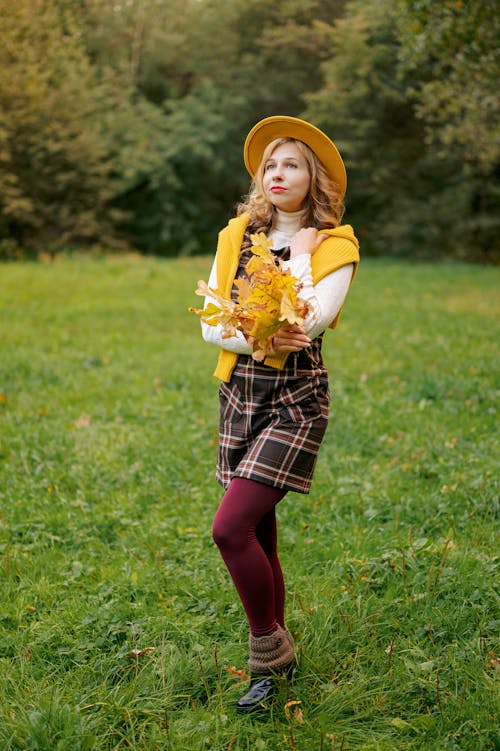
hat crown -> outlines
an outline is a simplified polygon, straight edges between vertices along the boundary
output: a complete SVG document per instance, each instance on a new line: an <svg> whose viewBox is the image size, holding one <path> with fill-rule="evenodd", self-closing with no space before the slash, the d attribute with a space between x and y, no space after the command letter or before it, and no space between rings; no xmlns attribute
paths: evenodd
<svg viewBox="0 0 500 751"><path fill-rule="evenodd" d="M341 156L336 146L326 134L314 125L298 118L287 116L271 116L260 121L251 129L245 141L244 150L244 159L245 165L250 175L254 177L261 162L264 151L268 144L279 138L291 138L303 142L314 152L338 187L342 198L345 193L347 181L345 166Z"/></svg>

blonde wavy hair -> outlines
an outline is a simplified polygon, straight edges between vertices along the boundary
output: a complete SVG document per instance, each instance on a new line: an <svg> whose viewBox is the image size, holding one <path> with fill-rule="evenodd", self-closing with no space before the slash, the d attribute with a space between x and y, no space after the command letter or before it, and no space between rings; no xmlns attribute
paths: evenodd
<svg viewBox="0 0 500 751"><path fill-rule="evenodd" d="M285 143L294 143L305 158L311 179L310 189L304 203L302 226L320 229L334 228L338 226L344 213L344 206L337 185L328 174L323 165L314 152L304 142L291 138L282 138L271 141L264 151L262 158L251 185L249 193L237 207L237 215L248 212L250 217L243 249L249 244L249 235L258 232L268 233L271 228L273 217L274 207L265 194L263 186L263 178L266 163L276 148Z"/></svg>

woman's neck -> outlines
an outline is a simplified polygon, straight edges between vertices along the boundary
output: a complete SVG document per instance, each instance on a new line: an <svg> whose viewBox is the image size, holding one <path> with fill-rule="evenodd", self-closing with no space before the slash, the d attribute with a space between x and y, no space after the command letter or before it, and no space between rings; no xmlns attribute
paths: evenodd
<svg viewBox="0 0 500 751"><path fill-rule="evenodd" d="M288 245L295 234L302 227L303 211L301 210L294 212L285 212L279 209L275 209L270 235L274 241L273 245L275 249Z"/></svg>
<svg viewBox="0 0 500 751"><path fill-rule="evenodd" d="M281 231L293 231L294 233L300 229L303 216L303 210L299 210L294 212L285 212L276 207L274 214L273 223L273 227Z"/></svg>

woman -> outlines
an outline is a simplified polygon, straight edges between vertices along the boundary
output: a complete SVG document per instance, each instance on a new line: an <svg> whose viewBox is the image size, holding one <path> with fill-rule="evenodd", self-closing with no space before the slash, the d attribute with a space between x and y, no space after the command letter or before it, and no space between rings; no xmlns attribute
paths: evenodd
<svg viewBox="0 0 500 751"><path fill-rule="evenodd" d="M273 252L302 284L300 295L310 306L303 326L290 325L273 336L273 351L261 364L252 358L252 348L241 332L228 339L222 337L222 328L201 323L204 339L221 347L215 375L220 379L220 436L216 477L226 491L214 519L213 536L233 580L246 613L249 626L251 688L237 703L238 712L250 712L264 706L264 700L272 696L275 675L290 673L295 658L294 643L284 621L285 589L277 548L276 506L289 490L308 494L319 448L327 426L329 403L328 376L320 354L324 329L335 326L359 260L358 243L350 226L340 226L346 182L345 168L337 148L324 133L312 125L297 118L278 116L262 120L251 129L244 146L244 162L253 180L248 197L238 208L237 215L220 234L216 256L208 284L228 297L234 293L234 279L243 275L251 253L250 235L263 231L272 241Z"/></svg>

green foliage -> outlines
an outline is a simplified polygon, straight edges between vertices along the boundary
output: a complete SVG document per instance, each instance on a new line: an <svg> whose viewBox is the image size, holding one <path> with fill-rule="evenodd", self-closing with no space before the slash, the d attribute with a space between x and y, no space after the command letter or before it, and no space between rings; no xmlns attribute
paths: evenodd
<svg viewBox="0 0 500 751"><path fill-rule="evenodd" d="M306 115L334 134L347 159L351 189L348 193L349 217L369 248L381 254L411 254L418 257L441 257L445 255L480 260L498 260L498 223L493 210L498 194L498 124L491 116L496 99L493 95L493 35L481 33L488 17L486 10L470 14L463 3L395 3L388 0L350 0L345 17L336 21L331 32L333 56L323 64L325 83L316 93L309 94ZM453 68L455 78L470 81L459 90L449 83L447 73ZM475 90L474 99L469 96L473 80L480 79L484 88ZM468 140L477 136L475 147L464 154ZM457 45L466 44L463 54L457 54ZM474 127L476 120L482 124L477 132Z"/></svg>
<svg viewBox="0 0 500 751"><path fill-rule="evenodd" d="M226 97L210 82L202 83L180 100L164 104L162 115L156 114L158 130L149 132L149 138L143 142L148 152L144 155L141 148L134 153L128 165L131 174L129 187L115 200L116 205L128 213L127 232L141 249L161 255L188 255L212 250L215 236L213 224L203 217L218 217L220 224L227 219L228 206L234 202L234 197L227 195L224 176L223 144L231 126L221 113ZM138 144L134 143L130 146L132 153Z"/></svg>
<svg viewBox="0 0 500 751"><path fill-rule="evenodd" d="M494 51L500 32L500 21L496 2L473 0L469 2L450 0L437 4L427 0L416 3L404 0L399 21L399 31L402 43L401 60L404 67L415 77L416 113L425 123L426 137L430 143L438 141L444 153L451 153L456 159L474 166L480 165L487 176L492 166L500 162L500 125L497 115L498 61Z"/></svg>
<svg viewBox="0 0 500 751"><path fill-rule="evenodd" d="M103 118L109 106L108 91L99 83L86 55L85 48L73 14L59 9L55 3L23 1L14 4L1 0L0 9L3 42L0 51L0 232L12 238L14 246L43 248L53 252L73 242L88 243L109 232L110 225L103 208L113 194L112 167L103 134Z"/></svg>
<svg viewBox="0 0 500 751"><path fill-rule="evenodd" d="M225 668L245 667L247 634L242 610L209 532L221 491L213 478L217 435L217 383L211 376L217 353L201 340L198 323L185 309L196 300L193 287L209 272L209 260L114 258L92 260L77 256L47 264L5 264L0 281L0 573L0 746L3 751L229 751L304 749L311 751L493 751L498 748L498 475L494 450L498 436L498 271L465 264L414 264L373 260L363 262L338 329L325 337L325 353L331 376L332 415L311 496L290 495L280 506L280 547L288 587L287 618L298 645L299 667L287 694L285 686L270 714L259 720L237 717L233 705L244 687Z"/></svg>
<svg viewBox="0 0 500 751"><path fill-rule="evenodd" d="M298 111L302 104L302 89L318 80L318 54L325 54L324 15L339 7L339 2L319 3L315 0L304 3L281 0L273 5L232 0L205 0L185 3L181 11L175 4L159 8L157 3L130 4L128 12L120 14L121 31L116 22L107 26L109 37L98 55L99 66L107 61L107 47L119 49L118 41L125 32L131 40L140 24L142 44L135 67L137 94L157 106L159 131L146 130L142 142L148 144L149 157L144 160L139 152L136 172L131 168L132 183L117 198L116 205L130 214L125 230L135 245L148 252L166 255L212 252L215 233L233 212L235 204L248 187L248 179L242 163L241 153L244 136L260 112L263 116L280 111ZM123 60L119 67L127 69L130 65ZM279 50L280 64L276 66L276 50Z"/></svg>
<svg viewBox="0 0 500 751"><path fill-rule="evenodd" d="M212 251L216 234L249 186L241 155L245 133L259 118L278 113L306 116L327 129L341 149L349 168L348 221L357 226L365 253L498 260L498 221L494 209L498 201L498 104L496 95L498 16L494 2L379 0L197 0L128 0L124 2L61 0L0 0L1 47L0 54L0 258L15 258L24 253L57 252L66 248L127 247L157 255L190 255Z"/></svg>
<svg viewBox="0 0 500 751"><path fill-rule="evenodd" d="M409 92L415 96L415 115L424 122L426 142L434 147L439 161L450 159L454 173L448 182L456 185L459 177L464 187L450 192L459 207L454 241L459 243L459 232L469 244L476 243L482 257L498 260L498 243L499 223L496 209L499 197L498 170L500 163L500 123L497 92L499 72L497 43L500 33L500 19L496 2L450 0L437 4L425 0L415 3L404 0L398 25L401 41L401 66L413 79ZM450 217L452 212L445 208L445 214Z"/></svg>

